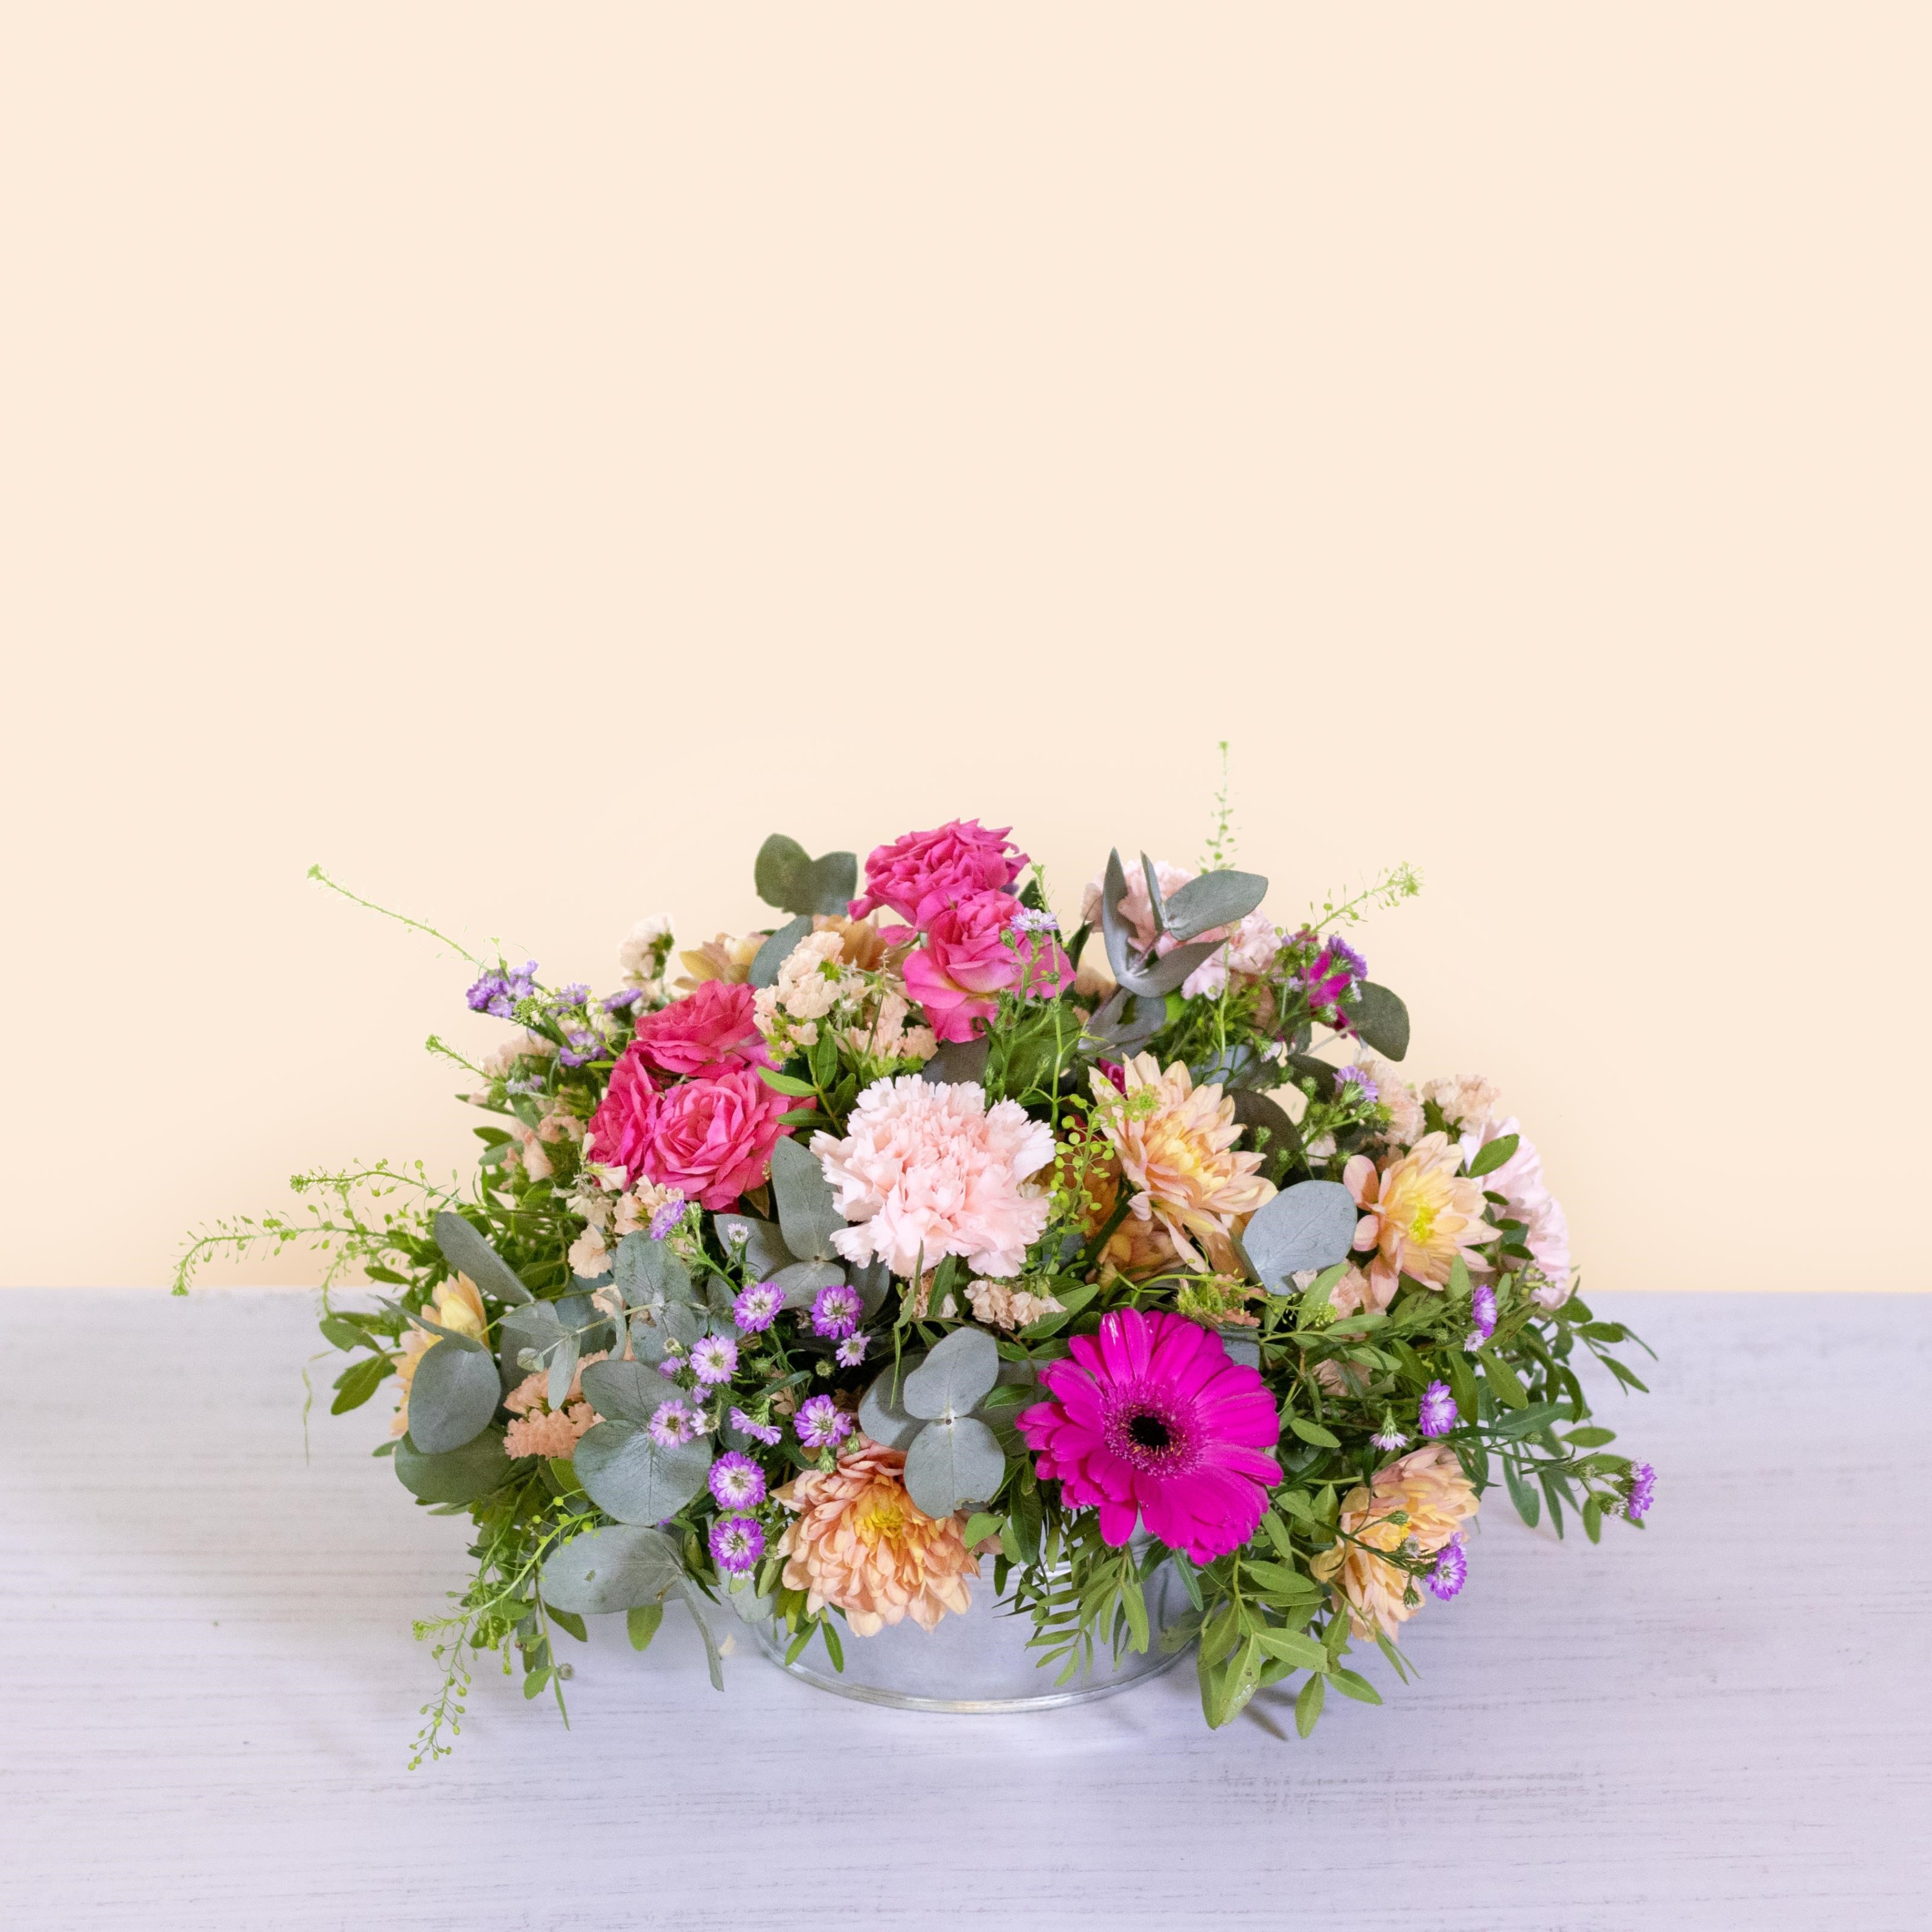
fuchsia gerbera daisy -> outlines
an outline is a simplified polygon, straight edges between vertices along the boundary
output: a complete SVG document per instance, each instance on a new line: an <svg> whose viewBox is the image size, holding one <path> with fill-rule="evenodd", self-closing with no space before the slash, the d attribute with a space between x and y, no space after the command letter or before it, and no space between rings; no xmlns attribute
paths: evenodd
<svg viewBox="0 0 1932 1932"><path fill-rule="evenodd" d="M1180 1316L1125 1309L1105 1316L1097 1336L1072 1337L1070 1357L1043 1366L1039 1378L1054 1400L1023 1411L1016 1420L1042 1478L1058 1480L1068 1505L1096 1507L1102 1539L1117 1547L1130 1540L1138 1515L1151 1534L1202 1564L1246 1544L1266 1508L1266 1486L1282 1480L1280 1467L1270 1454L1280 1432L1275 1404L1257 1370L1231 1360L1219 1336Z"/></svg>

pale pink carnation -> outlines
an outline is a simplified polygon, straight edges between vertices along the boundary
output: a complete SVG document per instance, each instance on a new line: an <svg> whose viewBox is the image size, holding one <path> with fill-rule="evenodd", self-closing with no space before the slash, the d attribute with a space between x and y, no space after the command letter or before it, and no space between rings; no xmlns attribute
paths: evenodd
<svg viewBox="0 0 1932 1932"><path fill-rule="evenodd" d="M1198 936L1204 940L1228 937L1228 943L1193 970L1182 983L1183 998L1218 997L1226 986L1230 970L1255 978L1265 974L1272 966L1280 945L1280 931L1265 913L1258 910L1244 918L1230 935L1226 928L1216 928ZM1164 941L1161 950L1170 950Z"/></svg>
<svg viewBox="0 0 1932 1932"><path fill-rule="evenodd" d="M1434 1101L1451 1130L1477 1132L1492 1120L1501 1094L1495 1084L1481 1076L1459 1076L1429 1081L1422 1089L1424 1099Z"/></svg>
<svg viewBox="0 0 1932 1932"><path fill-rule="evenodd" d="M1390 1123L1386 1138L1404 1148L1412 1146L1426 1132L1426 1122L1423 1105L1394 1066L1372 1054L1361 1054L1355 1064L1376 1084L1379 1103L1390 1112Z"/></svg>
<svg viewBox="0 0 1932 1932"><path fill-rule="evenodd" d="M893 1273L905 1279L949 1255L964 1256L976 1274L1006 1277L1021 1272L1027 1246L1042 1232L1049 1208L1045 1196L1022 1184L1054 1157L1052 1132L1010 1100L987 1108L983 1089L974 1083L932 1083L910 1075L877 1081L860 1094L842 1140L821 1131L811 1143L849 1226L832 1234L833 1246L855 1264L884 1258Z"/></svg>
<svg viewBox="0 0 1932 1932"><path fill-rule="evenodd" d="M1574 1287L1567 1216L1544 1181L1540 1154L1534 1143L1524 1137L1508 1161L1480 1178L1480 1187L1504 1196L1508 1204L1498 1214L1526 1222L1527 1232L1520 1239L1530 1250L1540 1280L1532 1277L1532 1298L1543 1308L1555 1309L1568 1300ZM1513 1116L1462 1136L1459 1146L1466 1166L1484 1144L1513 1133L1520 1136L1520 1123Z"/></svg>

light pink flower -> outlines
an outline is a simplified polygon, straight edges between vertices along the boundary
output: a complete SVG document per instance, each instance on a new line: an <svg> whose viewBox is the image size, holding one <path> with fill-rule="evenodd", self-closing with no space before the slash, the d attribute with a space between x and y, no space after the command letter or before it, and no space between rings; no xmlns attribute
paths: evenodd
<svg viewBox="0 0 1932 1932"><path fill-rule="evenodd" d="M833 1232L832 1245L849 1261L860 1264L884 1258L894 1274L907 1279L948 1255L964 1256L980 1276L1011 1276L1022 1271L1027 1247L1043 1230L1049 1207L1044 1196L1022 1184L1053 1159L1051 1130L1009 1100L987 1109L983 1090L975 1083L928 1083L916 1076L876 1081L860 1094L843 1139L820 1132L811 1143L849 1227Z"/></svg>
<svg viewBox="0 0 1932 1932"><path fill-rule="evenodd" d="M1010 934L1019 903L1006 893L988 890L950 902L935 894L920 903L918 922L926 934L924 946L908 956L902 968L909 995L920 1001L939 1041L968 1041L996 1012L998 994L1009 991L1030 998L1054 997L1073 982L1073 968L1051 934Z"/></svg>
<svg viewBox="0 0 1932 1932"><path fill-rule="evenodd" d="M634 1041L624 1057L634 1057L646 1068L673 1075L717 1074L733 1064L765 1065L770 1063L754 1023L752 991L748 986L710 980L702 982L687 997L658 1010L643 1014L635 1023Z"/></svg>
<svg viewBox="0 0 1932 1932"><path fill-rule="evenodd" d="M861 919L879 907L889 907L908 920L916 920L920 903L935 893L946 899L1011 885L1029 860L1010 844L1007 828L985 829L976 820L953 820L934 830L909 833L891 844L875 848L868 856L866 892L848 905L851 917Z"/></svg>
<svg viewBox="0 0 1932 1932"><path fill-rule="evenodd" d="M1553 1309L1567 1302L1574 1288L1568 1217L1544 1181L1539 1151L1533 1142L1522 1137L1512 1157L1480 1180L1481 1187L1504 1196L1509 1205L1499 1213L1527 1223L1522 1241L1530 1250L1540 1280L1532 1279L1532 1298L1542 1307ZM1492 1121L1462 1136L1459 1148L1466 1166L1485 1143L1522 1130L1514 1116L1498 1122Z"/></svg>
<svg viewBox="0 0 1932 1932"><path fill-rule="evenodd" d="M1366 1270L1372 1305L1384 1310L1392 1300L1402 1275L1438 1289L1446 1283L1457 1254L1478 1270L1488 1265L1477 1250L1496 1238L1496 1230L1484 1221L1484 1182L1462 1175L1462 1153L1439 1132L1425 1136L1411 1151L1379 1168L1367 1155L1353 1155L1345 1165L1342 1178L1362 1214L1352 1244L1355 1251L1372 1255Z"/></svg>

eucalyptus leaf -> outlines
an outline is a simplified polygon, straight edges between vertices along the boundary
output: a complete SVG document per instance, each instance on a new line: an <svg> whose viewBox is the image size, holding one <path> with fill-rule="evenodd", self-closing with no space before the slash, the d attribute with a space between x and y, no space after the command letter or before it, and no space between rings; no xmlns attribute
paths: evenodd
<svg viewBox="0 0 1932 1932"><path fill-rule="evenodd" d="M1288 1168L1305 1166L1306 1156L1298 1128L1284 1108L1268 1095L1250 1088L1233 1092L1234 1118L1249 1134L1248 1145L1258 1146L1258 1130L1266 1130L1268 1136L1262 1173L1276 1180Z"/></svg>
<svg viewBox="0 0 1932 1932"><path fill-rule="evenodd" d="M944 1043L921 1069L921 1078L932 1084L984 1084L990 1043L988 1037L983 1036L969 1040Z"/></svg>
<svg viewBox="0 0 1932 1932"><path fill-rule="evenodd" d="M698 1309L687 1304L675 1303L668 1305L659 1314L659 1324L665 1333L687 1351L704 1335L706 1320Z"/></svg>
<svg viewBox="0 0 1932 1932"><path fill-rule="evenodd" d="M780 909L801 914L844 915L856 892L858 861L854 852L832 852L812 860L796 840L776 832L766 840L754 862L754 886L762 901Z"/></svg>
<svg viewBox="0 0 1932 1932"><path fill-rule="evenodd" d="M499 1329L500 1356L502 1385L506 1393L518 1385L530 1372L521 1365L520 1355L526 1350L541 1354L551 1348L561 1337L561 1328L555 1305L548 1301L538 1301L510 1310L504 1317Z"/></svg>
<svg viewBox="0 0 1932 1932"><path fill-rule="evenodd" d="M1119 905L1126 893L1125 873L1117 848L1111 851L1104 873L1101 905L1102 934L1109 963L1115 978L1124 988L1128 988L1132 969L1129 951L1130 930Z"/></svg>
<svg viewBox="0 0 1932 1932"><path fill-rule="evenodd" d="M533 1298L526 1286L478 1232L463 1216L444 1210L435 1214L431 1227L438 1246L452 1267L472 1279L480 1291L496 1300L514 1305L528 1304Z"/></svg>
<svg viewBox="0 0 1932 1932"><path fill-rule="evenodd" d="M410 1432L418 1451L433 1456L457 1450L476 1438L494 1418L502 1392L495 1358L476 1342L452 1340L435 1342L418 1358L409 1400Z"/></svg>
<svg viewBox="0 0 1932 1932"><path fill-rule="evenodd" d="M1000 1360L995 1342L983 1330L962 1326L952 1331L929 1352L922 1364L904 1378L902 1393L905 1408L914 1416L930 1420L948 1415L965 1416L992 1390L998 1380Z"/></svg>
<svg viewBox="0 0 1932 1932"><path fill-rule="evenodd" d="M1165 998L1138 998L1123 988L1118 988L1089 1022L1085 1030L1090 1038L1110 1048L1114 1054L1124 1057L1147 1046L1167 1023Z"/></svg>
<svg viewBox="0 0 1932 1932"><path fill-rule="evenodd" d="M812 921L809 915L800 915L772 933L760 947L753 960L748 974L748 984L758 989L775 984L779 968L800 941L812 932Z"/></svg>
<svg viewBox="0 0 1932 1932"><path fill-rule="evenodd" d="M1260 1360L1260 1344L1252 1331L1239 1329L1218 1330L1228 1358L1232 1362L1251 1367L1258 1368Z"/></svg>
<svg viewBox="0 0 1932 1932"><path fill-rule="evenodd" d="M1347 1256L1353 1239L1359 1214L1348 1190L1340 1183L1313 1180L1300 1182L1280 1192L1250 1218L1238 1244L1255 1279L1272 1294L1292 1292L1289 1276L1298 1272L1326 1268Z"/></svg>
<svg viewBox="0 0 1932 1932"><path fill-rule="evenodd" d="M768 1285L779 1288L783 1294L784 1307L794 1310L809 1306L820 1289L846 1280L844 1267L834 1262L806 1261L791 1263L770 1276Z"/></svg>
<svg viewBox="0 0 1932 1932"><path fill-rule="evenodd" d="M608 1360L590 1365L583 1370L581 1385L584 1396L598 1414L606 1419L644 1424L667 1395L664 1378L646 1365L635 1361Z"/></svg>
<svg viewBox="0 0 1932 1932"><path fill-rule="evenodd" d="M694 1298L688 1267L666 1241L653 1240L648 1233L640 1232L626 1235L618 1243L616 1256L616 1280L628 1306L656 1306L667 1300L692 1301Z"/></svg>
<svg viewBox="0 0 1932 1932"><path fill-rule="evenodd" d="M892 1280L889 1264L881 1258L848 1270L848 1280L860 1294L863 1316L868 1319L880 1310L890 1290Z"/></svg>
<svg viewBox="0 0 1932 1932"><path fill-rule="evenodd" d="M489 1428L454 1450L436 1454L425 1454L406 1434L396 1445L392 1461L398 1479L412 1493L426 1503L465 1506L492 1492L510 1475L513 1465L504 1450L502 1431Z"/></svg>
<svg viewBox="0 0 1932 1932"><path fill-rule="evenodd" d="M1144 997L1166 994L1178 988L1195 968L1213 956L1225 942L1216 940L1181 945L1167 954L1150 959L1143 968L1132 971L1120 981L1132 992Z"/></svg>
<svg viewBox="0 0 1932 1932"><path fill-rule="evenodd" d="M1177 938L1186 940L1210 929L1232 926L1261 906L1269 884L1264 876L1231 870L1204 872L1179 888L1167 904L1167 928Z"/></svg>
<svg viewBox="0 0 1932 1932"><path fill-rule="evenodd" d="M546 1401L552 1412L560 1412L566 1407L582 1351L578 1332L573 1328L566 1328L550 1358L546 1390Z"/></svg>
<svg viewBox="0 0 1932 1932"><path fill-rule="evenodd" d="M698 1628L705 1648L709 1674L713 1688L721 1692L724 1690L722 1651L706 1616L704 1600L688 1579L682 1578L675 1587L676 1594L682 1598Z"/></svg>
<svg viewBox="0 0 1932 1932"><path fill-rule="evenodd" d="M784 1138L773 1144L771 1166L772 1184L784 1240L792 1254L800 1260L831 1261L837 1257L830 1236L846 1226L818 1158L794 1139Z"/></svg>
<svg viewBox="0 0 1932 1932"><path fill-rule="evenodd" d="M904 1377L902 1364L899 1383L900 1404L891 1400L894 1376L890 1368L872 1383L862 1398L858 1412L859 1422L866 1435L884 1448L904 1449L923 1426L921 1420L902 1407Z"/></svg>
<svg viewBox="0 0 1932 1932"><path fill-rule="evenodd" d="M658 1444L640 1426L628 1421L606 1420L595 1425L578 1441L574 1457L575 1470L586 1492L598 1507L622 1523L656 1525L672 1516L699 1491L714 1460L710 1442L703 1438L667 1448Z"/></svg>
<svg viewBox="0 0 1932 1932"><path fill-rule="evenodd" d="M670 1536L655 1528L629 1524L591 1529L572 1538L544 1561L542 1568L542 1594L547 1607L579 1615L604 1614L657 1604L684 1574L677 1544Z"/></svg>
<svg viewBox="0 0 1932 1932"><path fill-rule="evenodd" d="M628 1327L633 1354L637 1358L652 1366L664 1360L668 1352L667 1330L648 1314L640 1310L632 1316Z"/></svg>
<svg viewBox="0 0 1932 1932"><path fill-rule="evenodd" d="M1347 1010L1358 1034L1375 1051L1391 1061L1401 1061L1406 1056L1410 1041L1410 1018L1405 1004L1394 992L1373 982L1363 982L1358 988L1355 1002Z"/></svg>
<svg viewBox="0 0 1932 1932"><path fill-rule="evenodd" d="M1168 913L1160 886L1156 866L1144 850L1141 855L1141 863L1149 900L1150 912L1157 934L1165 934L1170 929Z"/></svg>
<svg viewBox="0 0 1932 1932"><path fill-rule="evenodd" d="M778 1224L754 1216L731 1214L717 1214L714 1217L715 1230L728 1255L740 1256L747 1280L766 1280L790 1262L793 1258Z"/></svg>
<svg viewBox="0 0 1932 1932"><path fill-rule="evenodd" d="M1250 1045L1237 1041L1190 1069L1196 1087L1218 1084L1229 1097L1250 1088L1271 1073L1271 1064L1263 1060Z"/></svg>
<svg viewBox="0 0 1932 1932"><path fill-rule="evenodd" d="M1005 1456L991 1430L978 1419L962 1414L950 1421L934 1421L920 1431L908 1450L902 1478L914 1504L928 1516L943 1518L968 1502L984 1501L996 1493L1005 1475Z"/></svg>

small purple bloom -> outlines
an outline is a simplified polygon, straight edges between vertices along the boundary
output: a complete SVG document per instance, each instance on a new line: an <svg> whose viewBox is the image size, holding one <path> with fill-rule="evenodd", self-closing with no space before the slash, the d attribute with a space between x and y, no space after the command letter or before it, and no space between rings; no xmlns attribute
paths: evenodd
<svg viewBox="0 0 1932 1932"><path fill-rule="evenodd" d="M800 1406L794 1420L800 1441L807 1448L818 1449L838 1445L850 1433L853 1426L852 1418L839 1410L830 1394L823 1394L811 1397Z"/></svg>
<svg viewBox="0 0 1932 1932"><path fill-rule="evenodd" d="M765 1546L764 1531L756 1519L746 1514L721 1516L713 1524L708 1540L711 1553L721 1570L733 1574L745 1573L754 1567L764 1554Z"/></svg>
<svg viewBox="0 0 1932 1932"><path fill-rule="evenodd" d="M1058 917L1050 911L1022 907L1015 915L1011 922L1012 929L1023 933L1041 933L1058 931L1060 928Z"/></svg>
<svg viewBox="0 0 1932 1932"><path fill-rule="evenodd" d="M1630 1522L1640 1522L1653 1506L1657 1475L1653 1466L1646 1462L1636 1465L1630 1473L1630 1484L1625 1503L1625 1514Z"/></svg>
<svg viewBox="0 0 1932 1932"><path fill-rule="evenodd" d="M778 1427L758 1423L740 1408L733 1407L729 1412L729 1420L731 1426L747 1437L760 1442L769 1447L776 1446L782 1441L782 1432Z"/></svg>
<svg viewBox="0 0 1932 1932"><path fill-rule="evenodd" d="M1395 1426L1393 1418L1385 1416L1381 1431L1370 1438L1373 1445L1387 1453L1391 1453L1406 1447L1408 1438L1406 1435Z"/></svg>
<svg viewBox="0 0 1932 1932"><path fill-rule="evenodd" d="M1342 966L1353 979L1358 981L1366 979L1368 970L1367 962L1364 956L1337 934L1329 938L1326 945L1332 962Z"/></svg>
<svg viewBox="0 0 1932 1932"><path fill-rule="evenodd" d="M649 1238L655 1241L662 1241L668 1238L683 1220L687 1204L685 1197L681 1192L674 1190L672 1195L654 1212L648 1227Z"/></svg>
<svg viewBox="0 0 1932 1932"><path fill-rule="evenodd" d="M1469 1349L1489 1341L1494 1334L1497 1319L1497 1301L1494 1287L1485 1282L1475 1287L1472 1297L1472 1312L1477 1327L1465 1346Z"/></svg>
<svg viewBox="0 0 1932 1932"><path fill-rule="evenodd" d="M861 1334L852 1336L842 1341L835 1352L835 1358L839 1365L847 1367L857 1366L865 1358L870 1337Z"/></svg>
<svg viewBox="0 0 1932 1932"><path fill-rule="evenodd" d="M1337 1069L1336 1076L1338 1084L1345 1084L1353 1085L1359 1090L1364 1101L1371 1104L1377 1102L1379 1096L1379 1086L1360 1066L1352 1065Z"/></svg>
<svg viewBox="0 0 1932 1932"><path fill-rule="evenodd" d="M769 1329L783 1306L784 1292L770 1282L757 1282L742 1289L735 1298L733 1305L733 1319L740 1330L748 1334L760 1334Z"/></svg>
<svg viewBox="0 0 1932 1932"><path fill-rule="evenodd" d="M766 1492L766 1478L759 1463L743 1453L734 1450L721 1456L713 1464L707 1479L711 1493L721 1508L728 1510L747 1510L756 1508L764 1500Z"/></svg>
<svg viewBox="0 0 1932 1932"><path fill-rule="evenodd" d="M566 1034L568 1045L560 1048L558 1058L561 1064L572 1067L582 1066L602 1057L604 1050L603 1043L596 1034L580 1030L570 1030Z"/></svg>
<svg viewBox="0 0 1932 1932"><path fill-rule="evenodd" d="M817 1336L841 1341L854 1334L864 1309L858 1292L844 1282L829 1285L818 1292L810 1310L811 1326Z"/></svg>
<svg viewBox="0 0 1932 1932"><path fill-rule="evenodd" d="M580 1004L588 998L590 991L589 986L581 983L572 983L558 989L552 996L550 1004L554 1010Z"/></svg>
<svg viewBox="0 0 1932 1932"><path fill-rule="evenodd" d="M1426 1588L1439 1600L1449 1601L1460 1593L1466 1581L1467 1560L1462 1538L1459 1536L1442 1550L1432 1571L1425 1580Z"/></svg>
<svg viewBox="0 0 1932 1932"><path fill-rule="evenodd" d="M736 1342L728 1336L712 1335L701 1338L690 1350L690 1364L700 1384L710 1385L728 1382L736 1370L738 1354Z"/></svg>
<svg viewBox="0 0 1932 1932"><path fill-rule="evenodd" d="M658 1373L668 1378L674 1378L687 1366L682 1355L668 1353L657 1364Z"/></svg>
<svg viewBox="0 0 1932 1932"><path fill-rule="evenodd" d="M491 1012L500 1017L508 1017L503 980L499 974L485 974L466 988L466 1001L471 1010Z"/></svg>
<svg viewBox="0 0 1932 1932"><path fill-rule="evenodd" d="M693 1439L700 1431L700 1416L682 1398L674 1398L658 1405L648 1426L652 1438L662 1447L674 1448Z"/></svg>
<svg viewBox="0 0 1932 1932"><path fill-rule="evenodd" d="M1460 1412L1448 1383L1438 1379L1431 1382L1424 1393L1419 1406L1418 1428L1424 1437L1436 1438L1446 1435L1456 1425Z"/></svg>

